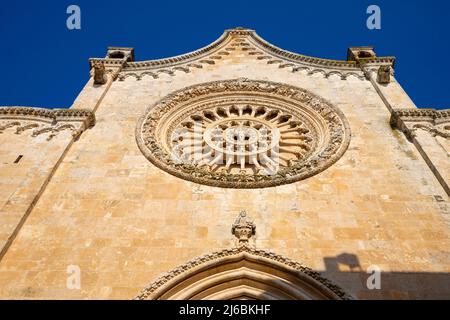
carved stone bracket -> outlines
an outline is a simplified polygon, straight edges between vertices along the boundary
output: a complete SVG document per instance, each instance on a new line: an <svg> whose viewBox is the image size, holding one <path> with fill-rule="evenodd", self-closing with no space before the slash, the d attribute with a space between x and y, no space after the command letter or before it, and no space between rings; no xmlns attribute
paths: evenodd
<svg viewBox="0 0 450 320"><path fill-rule="evenodd" d="M411 142L416 135L416 131L420 129L430 133L434 136L440 136L447 139L450 139L450 109L443 110L427 109L395 109L391 116L390 122L392 126L402 131Z"/></svg>
<svg viewBox="0 0 450 320"><path fill-rule="evenodd" d="M15 134L21 134L30 131L32 137L36 137L46 133L48 141L55 137L60 132L67 130L71 131L73 138L78 139L82 132L88 128L92 127L95 123L95 116L91 111L82 109L50 109L26 107L0 107L0 134L11 128L15 128Z"/></svg>

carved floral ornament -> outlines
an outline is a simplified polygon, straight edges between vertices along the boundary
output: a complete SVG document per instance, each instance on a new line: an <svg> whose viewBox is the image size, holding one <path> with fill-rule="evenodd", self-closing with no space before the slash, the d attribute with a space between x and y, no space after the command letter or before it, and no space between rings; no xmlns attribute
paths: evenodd
<svg viewBox="0 0 450 320"><path fill-rule="evenodd" d="M339 110L326 101L305 90L284 84L264 81L255 81L247 79L237 79L206 83L186 88L169 95L150 107L138 123L136 131L137 142L144 155L156 166L180 178L207 185L232 188L258 188L274 186L294 182L309 177L324 170L338 160L347 149L350 138L350 131L347 120Z"/></svg>

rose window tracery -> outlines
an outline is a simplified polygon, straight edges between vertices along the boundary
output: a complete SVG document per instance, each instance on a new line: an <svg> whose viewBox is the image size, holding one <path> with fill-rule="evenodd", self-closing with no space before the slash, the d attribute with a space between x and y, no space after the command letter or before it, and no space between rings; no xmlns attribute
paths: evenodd
<svg viewBox="0 0 450 320"><path fill-rule="evenodd" d="M291 163L305 158L314 148L314 137L317 133L311 124L286 110L266 102L261 105L258 101L241 99L240 103L230 103L230 101L223 101L194 114L181 121L172 134L171 147L175 154L182 162L191 163L209 170L229 174L268 174L275 171L280 167L288 167Z"/></svg>
<svg viewBox="0 0 450 320"><path fill-rule="evenodd" d="M342 113L327 102L301 89L283 84L245 79L237 79L201 84L178 91L166 97L150 108L138 124L136 133L138 145L149 160L162 169L181 178L213 186L241 188L252 188L267 187L300 180L323 170L337 160L347 148L350 136L348 125Z"/></svg>

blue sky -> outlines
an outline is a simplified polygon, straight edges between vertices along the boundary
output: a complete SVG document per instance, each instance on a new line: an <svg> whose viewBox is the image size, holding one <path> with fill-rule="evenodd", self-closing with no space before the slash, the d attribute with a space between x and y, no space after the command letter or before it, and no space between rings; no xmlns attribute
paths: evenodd
<svg viewBox="0 0 450 320"><path fill-rule="evenodd" d="M74 1L5 1L0 4L0 53L3 74L0 80L0 105L17 105L68 108L88 79L88 57L104 57L107 46L129 46L135 48L136 60L156 59L192 51L210 43L221 35L224 29L240 26L254 29L266 40L282 48L303 54L332 59L345 59L348 46L374 45L378 56L393 55L397 57L396 76L418 107L450 108L449 83L450 65L446 60L450 55L450 1L441 0L415 1L383 1L379 0L321 1L232 1L137 1L133 0L121 1ZM382 30L370 30L366 28L366 9L371 3L381 7L382 21ZM71 3L81 7L81 30L67 30L66 25L66 9Z"/></svg>

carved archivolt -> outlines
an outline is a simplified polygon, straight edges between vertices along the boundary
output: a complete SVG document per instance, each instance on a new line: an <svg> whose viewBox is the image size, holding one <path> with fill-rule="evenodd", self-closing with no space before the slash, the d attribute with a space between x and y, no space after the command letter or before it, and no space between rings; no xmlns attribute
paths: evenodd
<svg viewBox="0 0 450 320"><path fill-rule="evenodd" d="M174 175L184 179L213 186L237 188L261 188L294 182L311 176L327 168L341 157L347 148L350 138L349 126L343 114L331 104L307 91L288 85L277 83L244 79L212 82L193 86L173 93L149 108L138 124L136 131L137 142L142 152L153 164Z"/></svg>
<svg viewBox="0 0 450 320"><path fill-rule="evenodd" d="M344 300L353 299L339 287L323 277L318 273L294 261L268 251L255 249L245 245L237 248L227 249L202 256L168 272L145 288L135 299L142 300L210 300L243 299L282 300L328 299Z"/></svg>
<svg viewBox="0 0 450 320"><path fill-rule="evenodd" d="M20 134L27 132L31 132L31 137L36 137L45 134L47 135L47 140L50 140L62 131L69 130L75 139L86 129L94 125L95 121L94 115L91 111L79 109L49 109L26 107L0 107L0 135L9 129L15 129L14 134Z"/></svg>

